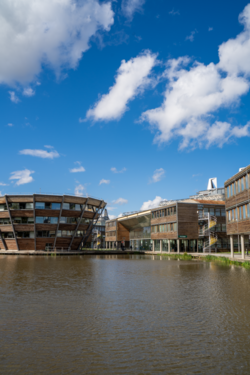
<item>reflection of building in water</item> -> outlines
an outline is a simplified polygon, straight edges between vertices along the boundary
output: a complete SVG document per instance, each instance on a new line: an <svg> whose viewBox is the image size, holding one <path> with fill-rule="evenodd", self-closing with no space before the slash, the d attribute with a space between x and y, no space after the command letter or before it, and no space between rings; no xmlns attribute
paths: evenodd
<svg viewBox="0 0 250 375"><path fill-rule="evenodd" d="M106 205L104 201L89 197L83 197L63 195L64 196L54 195L35 194L33 195L6 195L0 197L0 249L11 250L50 250L55 249L74 250L78 250L86 246L87 242L91 240L92 227L96 225L101 216Z"/></svg>
<svg viewBox="0 0 250 375"><path fill-rule="evenodd" d="M121 244L136 250L170 251L183 252L193 252L200 251L205 252L226 251L229 247L226 231L225 205L224 198L224 188L217 188L217 179L210 179L209 183L208 190L201 191L187 199L168 201L163 201L158 207L144 211L126 213L121 217L114 220L107 221L106 226L106 242L108 248L120 248Z"/></svg>
<svg viewBox="0 0 250 375"><path fill-rule="evenodd" d="M250 250L250 165L245 168L240 168L239 172L233 176L225 182L226 200L227 224L227 233L230 237L231 256L234 256L234 251L237 250L241 251L243 260L245 256L245 249Z"/></svg>

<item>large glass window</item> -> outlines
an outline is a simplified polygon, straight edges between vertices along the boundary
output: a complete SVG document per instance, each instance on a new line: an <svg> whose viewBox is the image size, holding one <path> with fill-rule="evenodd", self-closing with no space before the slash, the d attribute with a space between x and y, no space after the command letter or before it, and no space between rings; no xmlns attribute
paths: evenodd
<svg viewBox="0 0 250 375"><path fill-rule="evenodd" d="M39 224L57 224L58 222L58 217L36 217L36 223Z"/></svg>
<svg viewBox="0 0 250 375"><path fill-rule="evenodd" d="M233 196L233 184L231 184L231 196Z"/></svg>
<svg viewBox="0 0 250 375"><path fill-rule="evenodd" d="M228 211L228 220L230 223L231 219L231 211Z"/></svg>
<svg viewBox="0 0 250 375"><path fill-rule="evenodd" d="M55 237L55 231L37 231L36 233L36 237L42 237L46 238Z"/></svg>
<svg viewBox="0 0 250 375"><path fill-rule="evenodd" d="M14 224L34 224L34 218L32 217L13 217L13 219L12 219Z"/></svg>
<svg viewBox="0 0 250 375"><path fill-rule="evenodd" d="M249 187L248 175L246 175L245 179L246 189L250 188Z"/></svg>
<svg viewBox="0 0 250 375"><path fill-rule="evenodd" d="M4 239L13 238L14 238L14 233L12 232L2 232L2 236Z"/></svg>
<svg viewBox="0 0 250 375"><path fill-rule="evenodd" d="M222 232L226 232L226 224L222 224Z"/></svg>
<svg viewBox="0 0 250 375"><path fill-rule="evenodd" d="M241 185L240 181L241 183L240 179L236 182L238 182L238 194L241 190Z"/></svg>
<svg viewBox="0 0 250 375"><path fill-rule="evenodd" d="M43 202L35 202L35 208L38 209L45 209L45 203Z"/></svg>
<svg viewBox="0 0 250 375"><path fill-rule="evenodd" d="M226 212L225 209L221 209L221 216L225 217L226 216Z"/></svg>
<svg viewBox="0 0 250 375"><path fill-rule="evenodd" d="M60 223L71 224L77 224L77 218L71 217L61 217L60 219Z"/></svg>
<svg viewBox="0 0 250 375"><path fill-rule="evenodd" d="M0 204L0 211L6 211L7 209L7 205L5 204Z"/></svg>
<svg viewBox="0 0 250 375"><path fill-rule="evenodd" d="M241 189L243 192L244 188L244 176L241 180Z"/></svg>
<svg viewBox="0 0 250 375"><path fill-rule="evenodd" d="M33 210L33 203L22 203L10 202L9 204L9 208L12 210L17 210L28 209Z"/></svg>
<svg viewBox="0 0 250 375"><path fill-rule="evenodd" d="M234 220L234 210L232 210L232 218L231 218L233 222Z"/></svg>
<svg viewBox="0 0 250 375"><path fill-rule="evenodd" d="M230 195L230 189L228 185L227 190L227 196L229 199Z"/></svg>
<svg viewBox="0 0 250 375"><path fill-rule="evenodd" d="M11 223L10 218L0 218L0 225L10 225Z"/></svg>
<svg viewBox="0 0 250 375"><path fill-rule="evenodd" d="M34 238L34 232L31 232L26 231L22 232L18 232L16 233L16 237L21 238Z"/></svg>
<svg viewBox="0 0 250 375"><path fill-rule="evenodd" d="M216 209L215 211L215 215L218 216L220 216L220 209Z"/></svg>
<svg viewBox="0 0 250 375"><path fill-rule="evenodd" d="M214 216L215 210L214 212L214 208L210 208L210 215Z"/></svg>
<svg viewBox="0 0 250 375"><path fill-rule="evenodd" d="M242 209L243 208L239 207L239 218L241 221L242 217Z"/></svg>
<svg viewBox="0 0 250 375"><path fill-rule="evenodd" d="M243 219L246 219L246 207L247 206L243 205Z"/></svg>

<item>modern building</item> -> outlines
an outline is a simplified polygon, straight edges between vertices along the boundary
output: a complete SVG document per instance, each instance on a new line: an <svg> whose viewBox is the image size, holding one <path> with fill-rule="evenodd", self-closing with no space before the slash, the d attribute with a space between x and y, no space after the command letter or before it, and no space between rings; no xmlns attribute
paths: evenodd
<svg viewBox="0 0 250 375"><path fill-rule="evenodd" d="M90 246L91 248L96 249L104 248L106 247L105 236L105 229L106 221L110 220L109 219L107 209L105 209L102 214L98 219L96 223L93 226L91 240L92 240Z"/></svg>
<svg viewBox="0 0 250 375"><path fill-rule="evenodd" d="M53 249L64 250L78 250L86 246L87 242L91 240L92 229L98 220L106 206L105 201L88 197L48 195L36 194L32 195L10 195L0 196L0 248L7 250L49 250Z"/></svg>
<svg viewBox="0 0 250 375"><path fill-rule="evenodd" d="M226 220L224 194L224 188L218 188L211 184L209 190L202 191L187 199L171 201L163 201L160 206L146 211L142 211L126 213L121 217L106 222L106 242L108 248L120 248L121 244L127 247L131 247L135 250L169 251L182 252L207 252L228 251L229 247L228 238L226 232Z"/></svg>
<svg viewBox="0 0 250 375"><path fill-rule="evenodd" d="M227 227L227 233L230 238L231 257L235 256L234 255L234 251L241 251L243 260L245 257L245 249L250 250L250 166L244 168L240 168L239 172L226 181L224 185L226 193L226 205Z"/></svg>

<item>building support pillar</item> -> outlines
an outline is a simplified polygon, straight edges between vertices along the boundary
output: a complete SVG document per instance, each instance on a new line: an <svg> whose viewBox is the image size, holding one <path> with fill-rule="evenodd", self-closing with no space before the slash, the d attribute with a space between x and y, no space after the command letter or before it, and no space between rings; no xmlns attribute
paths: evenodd
<svg viewBox="0 0 250 375"><path fill-rule="evenodd" d="M242 255L242 259L245 259L245 246L244 239L244 235L241 235L241 247Z"/></svg>
<svg viewBox="0 0 250 375"><path fill-rule="evenodd" d="M162 254L162 240L160 240L160 251Z"/></svg>
<svg viewBox="0 0 250 375"><path fill-rule="evenodd" d="M152 250L154 253L155 249L155 244L153 239L152 241Z"/></svg>
<svg viewBox="0 0 250 375"><path fill-rule="evenodd" d="M178 238L177 243L177 253L180 253L180 241Z"/></svg>
<svg viewBox="0 0 250 375"><path fill-rule="evenodd" d="M233 239L233 235L231 235L230 238L230 246L231 254L231 258L234 258L234 246Z"/></svg>
<svg viewBox="0 0 250 375"><path fill-rule="evenodd" d="M168 240L168 250L169 254L171 249L170 248L170 240Z"/></svg>

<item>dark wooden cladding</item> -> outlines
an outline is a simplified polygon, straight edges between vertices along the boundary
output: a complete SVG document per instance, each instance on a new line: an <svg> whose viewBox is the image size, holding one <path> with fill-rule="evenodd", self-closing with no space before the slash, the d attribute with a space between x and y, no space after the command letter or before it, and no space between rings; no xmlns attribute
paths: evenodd
<svg viewBox="0 0 250 375"><path fill-rule="evenodd" d="M117 226L116 228L116 226L111 227L107 227L107 225L105 231L108 232L112 231L116 231Z"/></svg>
<svg viewBox="0 0 250 375"><path fill-rule="evenodd" d="M60 211L60 210L44 209L36 209L35 211L35 215L41 217L59 217Z"/></svg>
<svg viewBox="0 0 250 375"><path fill-rule="evenodd" d="M9 250L18 250L16 240L14 239L4 239L6 245L6 249Z"/></svg>
<svg viewBox="0 0 250 375"><path fill-rule="evenodd" d="M12 225L11 224L9 225L1 225L0 228L1 232L13 232Z"/></svg>
<svg viewBox="0 0 250 375"><path fill-rule="evenodd" d="M45 250L45 246L48 244L50 244L51 248L52 246L53 248L54 238L41 238L37 237L36 240L36 250Z"/></svg>
<svg viewBox="0 0 250 375"><path fill-rule="evenodd" d="M34 250L34 239L21 239L17 238L19 249L20 250Z"/></svg>
<svg viewBox="0 0 250 375"><path fill-rule="evenodd" d="M118 222L117 225L118 232L117 237L117 241L129 241L129 230L122 225L122 224Z"/></svg>
<svg viewBox="0 0 250 375"><path fill-rule="evenodd" d="M95 214L94 212L86 211L85 211L83 215L83 218L87 218L92 219L94 218Z"/></svg>
<svg viewBox="0 0 250 375"><path fill-rule="evenodd" d="M10 210L10 213L12 218L15 217L33 217L33 210Z"/></svg>
<svg viewBox="0 0 250 375"><path fill-rule="evenodd" d="M81 204L85 204L85 203L87 199L88 198L76 197L64 196L64 203L68 203ZM100 205L100 202L99 203Z"/></svg>
<svg viewBox="0 0 250 375"><path fill-rule="evenodd" d="M62 210L61 218L62 217L75 217L77 218L81 216L81 211L67 210Z"/></svg>
<svg viewBox="0 0 250 375"><path fill-rule="evenodd" d="M57 237L56 242L56 248L68 248L70 244L71 240L71 237Z"/></svg>
<svg viewBox="0 0 250 375"><path fill-rule="evenodd" d="M7 250L4 240L4 239L1 238L1 234L0 237L0 250Z"/></svg>
<svg viewBox="0 0 250 375"><path fill-rule="evenodd" d="M8 196L8 203L33 203L33 197L27 196L28 197L22 196L18 196L14 197Z"/></svg>
<svg viewBox="0 0 250 375"><path fill-rule="evenodd" d="M151 233L151 239L169 239L169 240L173 239L177 239L177 232L163 232L159 233Z"/></svg>
<svg viewBox="0 0 250 375"><path fill-rule="evenodd" d="M115 242L116 240L116 236L111 236L113 237L105 237L105 241L108 242Z"/></svg>
<svg viewBox="0 0 250 375"><path fill-rule="evenodd" d="M16 232L21 232L30 231L28 232L32 231L33 233L34 229L34 224L13 224L14 228Z"/></svg>
<svg viewBox="0 0 250 375"><path fill-rule="evenodd" d="M198 204L178 203L177 207L178 215L178 235L187 236L187 239L198 239L198 214L197 212L198 208ZM207 207L212 207L208 205L204 205L204 207L209 206Z"/></svg>
<svg viewBox="0 0 250 375"><path fill-rule="evenodd" d="M36 224L36 231L56 231L57 228L57 224Z"/></svg>
<svg viewBox="0 0 250 375"><path fill-rule="evenodd" d="M0 218L9 218L10 216L9 217L9 212L7 211L0 211Z"/></svg>
<svg viewBox="0 0 250 375"><path fill-rule="evenodd" d="M78 228L79 231L83 231L87 230L88 226L87 224L80 224Z"/></svg>
<svg viewBox="0 0 250 375"><path fill-rule="evenodd" d="M35 202L39 202L54 203L61 203L62 201L62 196L55 196L39 195L35 195Z"/></svg>
<svg viewBox="0 0 250 375"><path fill-rule="evenodd" d="M176 215L171 215L159 218L153 219L151 219L151 225L155 225L169 223L176 222L177 220L177 215L175 214Z"/></svg>
<svg viewBox="0 0 250 375"><path fill-rule="evenodd" d="M73 231L75 230L77 225L75 224L59 224L59 230L68 230Z"/></svg>

